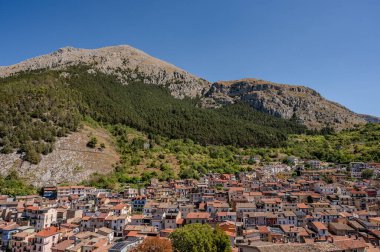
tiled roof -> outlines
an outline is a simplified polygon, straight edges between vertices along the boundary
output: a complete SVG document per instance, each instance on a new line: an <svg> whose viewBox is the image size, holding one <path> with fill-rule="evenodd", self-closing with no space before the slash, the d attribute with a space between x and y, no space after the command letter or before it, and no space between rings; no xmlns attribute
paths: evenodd
<svg viewBox="0 0 380 252"><path fill-rule="evenodd" d="M37 233L36 236L41 237L48 237L56 234L60 232L59 231L58 228L52 226L52 227L47 228Z"/></svg>
<svg viewBox="0 0 380 252"><path fill-rule="evenodd" d="M186 219L206 219L210 218L210 214L206 212L192 212L188 214L187 213Z"/></svg>
<svg viewBox="0 0 380 252"><path fill-rule="evenodd" d="M327 230L327 228L323 223L319 222L312 222L312 223L317 229L322 230Z"/></svg>

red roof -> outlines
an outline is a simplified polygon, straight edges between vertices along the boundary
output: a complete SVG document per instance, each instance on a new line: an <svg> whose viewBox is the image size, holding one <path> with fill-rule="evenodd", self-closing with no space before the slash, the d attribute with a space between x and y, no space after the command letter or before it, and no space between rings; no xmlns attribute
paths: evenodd
<svg viewBox="0 0 380 252"><path fill-rule="evenodd" d="M39 207L37 206L29 206L25 209L27 210L31 210L34 211L39 210Z"/></svg>
<svg viewBox="0 0 380 252"><path fill-rule="evenodd" d="M299 203L298 202L297 207L301 209L306 209L310 208L310 207L303 203Z"/></svg>
<svg viewBox="0 0 380 252"><path fill-rule="evenodd" d="M186 219L206 219L210 218L210 214L206 212L192 212L188 214L187 215Z"/></svg>
<svg viewBox="0 0 380 252"><path fill-rule="evenodd" d="M327 228L323 223L319 222L312 222L313 225L318 229L323 230L327 230Z"/></svg>
<svg viewBox="0 0 380 252"><path fill-rule="evenodd" d="M52 227L47 228L37 233L36 236L41 237L48 237L56 234L59 233L57 227L52 226Z"/></svg>
<svg viewBox="0 0 380 252"><path fill-rule="evenodd" d="M116 210L122 210L123 209L128 205L124 204L119 204L115 206L111 209Z"/></svg>
<svg viewBox="0 0 380 252"><path fill-rule="evenodd" d="M270 232L267 226L258 226L258 229L260 233L265 233L263 234L268 233Z"/></svg>
<svg viewBox="0 0 380 252"><path fill-rule="evenodd" d="M140 214L141 215L133 215L132 214L131 219L136 220L140 219L144 219L144 215Z"/></svg>

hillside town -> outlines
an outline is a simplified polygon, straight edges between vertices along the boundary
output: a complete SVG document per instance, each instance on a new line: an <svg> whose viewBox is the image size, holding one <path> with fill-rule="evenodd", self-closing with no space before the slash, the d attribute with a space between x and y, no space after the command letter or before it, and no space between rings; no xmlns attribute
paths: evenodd
<svg viewBox="0 0 380 252"><path fill-rule="evenodd" d="M204 175L198 180L193 179L161 181L152 178L149 185L132 185L121 192L113 192L109 190L78 185L74 186L52 186L44 187L41 195L13 196L0 195L0 230L1 250L16 252L28 251L45 252L78 252L101 251L119 252L132 251L147 237L158 237L166 240L172 232L188 224L197 223L218 227L229 237L233 251L247 252L254 251L309 251L362 252L380 251L380 182L377 178L380 174L380 164L358 162L343 166L327 164L316 160L300 161L294 157L289 159L289 163L269 163L256 170L234 174L221 174L209 173Z"/></svg>

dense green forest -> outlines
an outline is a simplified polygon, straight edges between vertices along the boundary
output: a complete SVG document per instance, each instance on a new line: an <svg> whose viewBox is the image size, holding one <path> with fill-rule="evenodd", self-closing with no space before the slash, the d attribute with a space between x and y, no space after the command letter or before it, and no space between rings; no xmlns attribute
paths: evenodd
<svg viewBox="0 0 380 252"><path fill-rule="evenodd" d="M344 130L338 133L333 133L325 135L292 135L287 142L287 148L280 150L285 153L307 159L317 159L329 162L340 163L347 163L355 161L372 162L380 162L380 124L373 124L369 123L363 126L358 126L352 129Z"/></svg>
<svg viewBox="0 0 380 252"><path fill-rule="evenodd" d="M244 104L239 104L228 106L218 109L205 109L197 107L197 100L185 99L181 100L173 98L165 87L143 84L141 81L122 85L115 76L99 73L92 74L87 72L87 67L72 67L65 72L55 71L40 71L25 73L11 77L0 79L0 152L9 153L15 150L24 153L24 159L33 163L39 163L40 155L50 153L54 146L55 137L64 136L68 133L77 130L83 117L90 116L100 123L115 124L119 123L130 126L142 131L161 135L166 137L180 139L191 139L203 145L207 144L245 146L264 146L275 147L284 146L288 134L305 132L306 128L293 120L286 120L270 116L255 110Z"/></svg>

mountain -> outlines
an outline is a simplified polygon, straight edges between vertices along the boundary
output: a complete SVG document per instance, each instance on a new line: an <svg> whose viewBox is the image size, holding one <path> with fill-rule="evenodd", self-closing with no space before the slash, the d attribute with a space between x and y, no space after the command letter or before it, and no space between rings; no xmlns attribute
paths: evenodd
<svg viewBox="0 0 380 252"><path fill-rule="evenodd" d="M0 67L0 174L6 174L15 169L37 185L44 185L48 183L76 182L87 179L94 173L102 175L116 170L124 177L124 171L132 172L131 168L146 169L138 161L139 157L134 152L160 144L164 151L167 147L160 138L179 139L185 143L195 143L210 149L210 157L224 156L213 151L213 145L223 146L228 152L231 147L280 148L287 146L290 135L312 133L306 127L317 129L332 127L337 129L350 128L367 120L376 122L377 118L353 113L340 105L326 100L315 91L305 87L278 84L260 80L248 79L211 83L170 64L152 57L130 46L115 46L91 50L66 47L50 54L27 60L16 65ZM178 172L180 164L178 159L181 154L174 139L170 157L163 159L174 164ZM140 132L145 136L129 141L131 136L125 125ZM155 167L153 163L149 165L165 178L169 177L170 169ZM87 142L95 136L99 142L94 149L87 147ZM203 172L209 168L206 161L202 167L198 165L201 160L196 160L193 166ZM215 160L214 169L221 169L229 164ZM200 146L185 150L195 154ZM101 148L101 143L107 147Z"/></svg>
<svg viewBox="0 0 380 252"><path fill-rule="evenodd" d="M125 125L146 133L152 139L162 136L172 139L192 140L203 145L223 145L271 147L284 146L288 135L304 133L307 129L296 121L274 117L256 110L243 103L238 103L214 109L201 108L198 103L200 99L185 97L181 99L176 98L168 87L171 83L156 85L144 83L140 75L124 84L117 75L105 73L92 66L77 64L58 69L42 69L20 72L0 79L0 174L7 174L15 169L35 185L45 185L49 183L76 182L87 179L94 173L102 174L111 172L124 163L119 164L118 156L125 154L122 149L114 147L118 144L113 137L99 137L93 128L87 134L84 126L88 121L98 123L100 128L107 132L110 127ZM99 140L95 149L87 147L87 143L94 137ZM123 133L121 141L125 141L129 136ZM182 82L178 82L174 85L181 87ZM106 146L105 150L100 146L103 142Z"/></svg>
<svg viewBox="0 0 380 252"><path fill-rule="evenodd" d="M320 129L328 127L338 130L352 127L356 124L360 124L368 122L380 122L380 118L364 115L360 115L353 112L341 105L324 99L319 93L307 87L279 84L267 81L255 79L246 79L231 81L220 81L212 83L191 74L173 65L158 59L130 46L124 45L120 46L114 46L97 49L81 49L69 47L63 48L50 54L30 59L12 66L0 67L0 77L8 77L20 72L48 69L64 70L69 67L81 65L89 67L89 74L98 70L102 73L115 75L120 82L124 85L135 82L165 86L173 97L181 99L186 97L193 98L201 98L202 107L213 108L238 102L245 102L255 109L268 114L286 119L297 117L303 124L312 129Z"/></svg>
<svg viewBox="0 0 380 252"><path fill-rule="evenodd" d="M350 128L357 124L362 124L368 122L380 122L379 118L370 116L357 114L337 103L327 100L314 90L304 86L300 86L279 84L263 80L253 79L243 79L232 81L221 81L213 83L205 96L204 104L209 107L212 106L231 104L242 101L249 104L253 108L271 115L287 119L294 117L298 118L301 122L309 128L316 129L321 129L325 127L333 128L339 130Z"/></svg>
<svg viewBox="0 0 380 252"><path fill-rule="evenodd" d="M113 46L96 49L82 49L70 47L62 48L52 53L27 60L17 64L0 68L0 77L7 77L20 72L44 69L64 69L71 66L80 65L84 65L91 66L91 69L97 70L103 73L116 75L120 81L124 84L135 81L141 81L147 84L166 85L174 97L179 98L189 97L193 98L201 95L208 89L210 84L206 81L191 74L173 65L153 57L135 48L125 45Z"/></svg>

